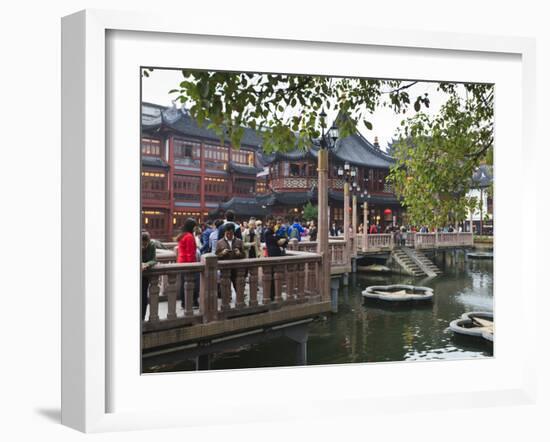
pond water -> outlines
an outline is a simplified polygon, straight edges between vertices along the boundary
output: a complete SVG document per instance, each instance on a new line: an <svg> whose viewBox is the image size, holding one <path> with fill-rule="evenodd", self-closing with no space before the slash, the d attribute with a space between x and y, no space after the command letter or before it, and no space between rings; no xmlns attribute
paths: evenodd
<svg viewBox="0 0 550 442"><path fill-rule="evenodd" d="M307 365L347 363L479 358L492 357L492 345L485 341L455 336L448 328L450 322L468 311L493 311L493 260L477 260L467 259L463 252L439 254L435 262L444 273L433 279L414 278L396 274L387 275L355 274L350 277L348 287L339 287L338 312L310 324L307 348ZM287 338L279 338L246 346L212 356L211 369L227 369L284 366L296 366L296 344ZM424 305L391 307L381 303L364 303L361 292L367 285L381 285L398 283L421 285L432 287L435 293L433 302ZM165 355L144 360L143 372L157 372L195 370L194 363L179 359L177 352Z"/></svg>

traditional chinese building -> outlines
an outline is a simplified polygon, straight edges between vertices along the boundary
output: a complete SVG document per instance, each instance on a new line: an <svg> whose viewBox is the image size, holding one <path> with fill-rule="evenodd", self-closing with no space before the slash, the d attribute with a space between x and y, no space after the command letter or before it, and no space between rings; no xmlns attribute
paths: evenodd
<svg viewBox="0 0 550 442"><path fill-rule="evenodd" d="M349 178L351 193L356 193L358 206L367 201L369 210L369 222L384 225L400 223L402 209L390 186L386 181L393 159L381 151L377 142L372 144L360 134L354 134L345 138L337 140L334 148L329 150L329 198L330 220L342 225L344 217L344 176L339 174L347 168L353 170L355 177ZM262 162L268 167L268 193L257 198L261 203L270 208L273 214L284 216L300 215L303 207L307 202L317 203L317 157L320 147L315 145L307 151L295 150L288 152L278 152L271 155L261 155ZM358 210L358 224L362 222L362 211ZM356 186L351 186L354 182Z"/></svg>
<svg viewBox="0 0 550 442"><path fill-rule="evenodd" d="M235 197L250 200L265 191L266 179L256 177L263 170L258 157L257 152L261 146L261 139L253 130L246 130L240 150L234 149L227 143L222 144L220 138L214 131L201 127L187 114L179 109L142 103L141 175L142 227L150 231L153 237L161 239L170 239L187 217L194 217L199 221L205 221L210 211L216 210L221 203L228 201Z"/></svg>
<svg viewBox="0 0 550 442"><path fill-rule="evenodd" d="M269 214L291 217L300 216L306 202L317 203L317 154L320 146L315 145L307 151L297 150L267 155L262 150L261 134L246 128L240 149L233 149L228 142L222 144L219 136L212 130L199 126L184 110L147 103L142 103L141 176L142 226L156 238L169 240L186 218L191 216L200 221L222 215L226 210L233 209L240 220L251 216L264 217ZM358 133L337 141L335 147L330 151L329 192L330 219L340 224L343 220L344 180L337 172L347 163L356 175L358 206L368 200L370 221L384 225L401 222L401 207L386 180L393 159L379 149L378 143L372 144ZM358 223L362 223L362 210L358 210Z"/></svg>
<svg viewBox="0 0 550 442"><path fill-rule="evenodd" d="M472 178L472 184L471 189L468 193L468 197L474 197L478 202L477 208L473 211L468 210L467 219L464 223L465 231L473 231L479 234L493 234L493 199L492 195L493 173L493 167L489 165L483 164L476 169Z"/></svg>

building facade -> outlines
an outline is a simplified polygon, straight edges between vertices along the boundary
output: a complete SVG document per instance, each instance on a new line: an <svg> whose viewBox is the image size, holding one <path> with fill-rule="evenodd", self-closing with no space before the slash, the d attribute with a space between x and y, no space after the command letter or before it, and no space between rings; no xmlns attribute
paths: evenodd
<svg viewBox="0 0 550 442"><path fill-rule="evenodd" d="M470 232L472 231L477 234L482 234L493 235L493 199L492 195L493 173L493 166L482 164L475 170L472 180L472 187L466 196L475 198L478 203L477 207L472 211L468 210L467 219L464 223L464 230Z"/></svg>
<svg viewBox="0 0 550 442"><path fill-rule="evenodd" d="M234 197L249 199L265 190L265 180L256 176L263 169L259 167L257 152L260 146L260 138L252 131L246 131L241 149L234 149L227 143L222 144L219 136L211 130L199 127L191 117L180 110L147 103L142 103L141 176L142 227L150 232L153 237L166 240L171 239L187 217L193 217L202 222L223 203Z"/></svg>
<svg viewBox="0 0 550 442"><path fill-rule="evenodd" d="M340 175L338 171L353 170L354 177L348 177L351 196L355 193L357 204L357 226L363 222L363 204L367 203L369 223L375 223L384 228L390 225L398 225L402 220L402 208L387 179L393 160L380 149L376 141L373 145L360 134L354 134L342 139L338 139L334 147L329 150L329 219L343 227L344 213L344 193L345 175ZM267 156L259 154L268 171L268 192L257 199L270 208L273 214L288 217L301 214L303 206L309 202L317 204L317 157L320 146L314 144L308 151L296 150L284 153L280 152ZM353 212L350 206L350 221Z"/></svg>
<svg viewBox="0 0 550 442"><path fill-rule="evenodd" d="M142 227L150 232L155 239L171 240L187 217L194 217L200 222L223 215L226 210L233 209L240 220L251 216L264 217L270 214L287 218L300 217L305 203L317 204L317 154L320 146L314 145L307 151L294 150L290 152L267 155L263 152L261 134L246 128L240 149L233 149L227 142L223 143L214 131L200 126L181 109L169 108L149 103L142 103L141 176ZM358 224L362 222L362 203L368 202L370 222L384 226L401 223L402 209L386 180L392 160L376 145L357 134L338 141L330 152L329 193L330 219L343 225L344 179L337 173L347 163L356 173L358 209Z"/></svg>

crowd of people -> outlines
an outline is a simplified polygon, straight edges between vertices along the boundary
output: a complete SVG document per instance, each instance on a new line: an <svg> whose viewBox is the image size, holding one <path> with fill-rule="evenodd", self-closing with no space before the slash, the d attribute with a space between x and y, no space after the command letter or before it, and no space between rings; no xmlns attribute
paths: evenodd
<svg viewBox="0 0 550 442"><path fill-rule="evenodd" d="M317 241L317 227L315 221L305 222L296 217L289 223L281 217L268 217L264 222L253 217L241 223L237 222L233 211L228 210L223 219L209 220L200 226L194 218L186 219L176 238L177 263L188 263L199 262L204 254L213 253L221 260L284 256L290 240L302 241L306 238L311 241ZM406 245L407 233L426 233L436 231L423 226L416 228L416 226L395 226L389 225L383 228L380 224L372 223L367 230L367 234L392 233L396 244ZM150 268L156 264L156 244L147 231L142 231L142 271ZM145 318L149 280L145 275L142 279L142 319ZM200 286L200 274L196 273L193 297L193 306L198 307ZM329 235L334 237L343 235L343 228L333 221L329 229ZM180 284L179 298L183 309L185 307L184 284ZM236 272L232 271L231 276L232 286L236 291ZM454 232L452 225L436 230L442 232ZM364 233L365 229L362 223L358 226L358 233ZM275 296L272 289L271 300ZM353 226L349 226L350 234Z"/></svg>
<svg viewBox="0 0 550 442"><path fill-rule="evenodd" d="M229 210L225 214L225 219L208 220L201 227L194 218L188 218L181 227L176 239L177 244L176 249L176 263L188 263L199 262L204 254L213 253L221 260L284 256L290 241L294 239L300 242L305 237L314 242L317 238L317 229L315 221L303 222L296 218L290 223L281 218L268 217L264 222L253 217L241 223L236 222L234 212ZM142 271L149 268L156 264L155 245L148 232L142 231ZM149 281L148 277L142 277L142 320L145 319ZM196 273L193 297L193 306L198 307L200 287L200 274ZM180 284L179 298L183 309L185 307L184 284ZM236 272L232 271L231 276L232 286L236 291ZM274 299L273 287L270 299Z"/></svg>

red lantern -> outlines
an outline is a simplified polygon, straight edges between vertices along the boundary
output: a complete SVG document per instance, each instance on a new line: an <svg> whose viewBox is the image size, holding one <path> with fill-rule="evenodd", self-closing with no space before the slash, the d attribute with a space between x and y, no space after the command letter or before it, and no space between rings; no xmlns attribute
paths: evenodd
<svg viewBox="0 0 550 442"><path fill-rule="evenodd" d="M385 215L390 215L392 214L392 210L390 209L385 209L384 212Z"/></svg>

